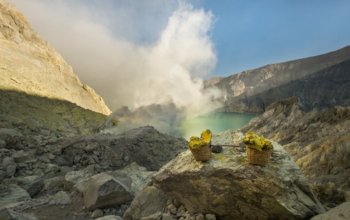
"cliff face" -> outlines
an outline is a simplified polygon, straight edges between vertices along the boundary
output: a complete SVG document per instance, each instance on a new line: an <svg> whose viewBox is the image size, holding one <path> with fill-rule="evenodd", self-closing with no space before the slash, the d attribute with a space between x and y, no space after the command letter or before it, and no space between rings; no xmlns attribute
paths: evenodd
<svg viewBox="0 0 350 220"><path fill-rule="evenodd" d="M263 112L267 106L276 101L293 96L299 97L301 102L307 109L327 107L337 105L350 105L350 90L346 89L350 87L350 46L345 48L319 56L312 57L281 63L268 65L257 69L249 70L221 79L213 85L211 82L211 86L215 86L222 90L224 95L222 99L224 107L220 110L230 112Z"/></svg>
<svg viewBox="0 0 350 220"><path fill-rule="evenodd" d="M273 104L268 107L264 114L253 120L242 130L245 132L252 130L282 144L283 146L291 155L308 179L313 189L317 194L319 199L325 204L332 207L344 201L346 192L350 191L350 163L349 159L350 155L350 107L333 107L319 111L314 111L304 112L297 98L291 98Z"/></svg>
<svg viewBox="0 0 350 220"><path fill-rule="evenodd" d="M74 73L71 66L50 46L37 35L31 27L23 15L3 0L0 0L0 89L13 90L24 92L33 95L70 101L84 108L109 115L110 111L101 97L90 87L82 83Z"/></svg>

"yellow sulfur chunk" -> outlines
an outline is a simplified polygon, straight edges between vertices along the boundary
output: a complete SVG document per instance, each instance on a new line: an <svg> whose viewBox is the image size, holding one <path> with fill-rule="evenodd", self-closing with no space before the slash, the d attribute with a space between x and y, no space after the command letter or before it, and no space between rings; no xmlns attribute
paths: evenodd
<svg viewBox="0 0 350 220"><path fill-rule="evenodd" d="M201 139L208 144L210 144L212 138L212 134L210 130L208 129L207 129L201 133Z"/></svg>
<svg viewBox="0 0 350 220"><path fill-rule="evenodd" d="M198 149L202 147L207 145L207 143L205 141L198 137L194 136L193 135L190 139L189 144L189 148L193 150L194 149Z"/></svg>
<svg viewBox="0 0 350 220"><path fill-rule="evenodd" d="M242 141L250 147L260 151L264 150L268 150L273 148L273 146L271 142L263 137L264 136L260 136L251 131L249 132L248 132L242 140Z"/></svg>
<svg viewBox="0 0 350 220"><path fill-rule="evenodd" d="M190 137L190 140L188 145L190 149L195 150L193 149L198 149L202 147L210 145L212 137L212 134L210 130L208 129L207 129L201 133L201 137L200 138L195 136Z"/></svg>

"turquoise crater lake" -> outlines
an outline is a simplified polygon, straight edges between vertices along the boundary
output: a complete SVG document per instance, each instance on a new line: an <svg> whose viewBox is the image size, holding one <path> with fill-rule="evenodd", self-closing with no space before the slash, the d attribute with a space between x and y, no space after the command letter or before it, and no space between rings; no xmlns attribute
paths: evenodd
<svg viewBox="0 0 350 220"><path fill-rule="evenodd" d="M214 133L216 133L230 129L239 129L243 127L248 124L250 120L257 116L256 114L242 113L230 113L224 112L222 113L213 113L188 119L181 123L181 128L182 136L187 139L191 136L195 135L196 136L200 135L201 132L206 129L210 129Z"/></svg>

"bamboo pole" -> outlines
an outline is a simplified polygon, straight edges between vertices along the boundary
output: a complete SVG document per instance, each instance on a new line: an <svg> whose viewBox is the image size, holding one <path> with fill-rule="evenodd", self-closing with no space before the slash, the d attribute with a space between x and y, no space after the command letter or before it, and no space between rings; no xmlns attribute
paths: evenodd
<svg viewBox="0 0 350 220"><path fill-rule="evenodd" d="M234 145L226 144L223 144L219 145L210 145L215 147L219 146L221 146L224 147L222 146L229 147L241 147L238 145Z"/></svg>

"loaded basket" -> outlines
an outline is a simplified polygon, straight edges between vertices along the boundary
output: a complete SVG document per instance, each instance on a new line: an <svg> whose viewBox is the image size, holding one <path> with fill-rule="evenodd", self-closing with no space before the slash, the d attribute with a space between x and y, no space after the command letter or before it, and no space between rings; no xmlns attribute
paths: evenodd
<svg viewBox="0 0 350 220"><path fill-rule="evenodd" d="M248 162L249 164L265 166L267 164L270 157L272 153L273 147L272 143L268 140L263 137L258 135L251 131L247 133L243 139L243 143L247 146L247 150L246 150Z"/></svg>
<svg viewBox="0 0 350 220"><path fill-rule="evenodd" d="M211 131L207 129L201 133L201 137L192 136L190 139L189 144L189 148L193 155L196 161L207 161L210 159L211 155L211 141L212 135Z"/></svg>
<svg viewBox="0 0 350 220"><path fill-rule="evenodd" d="M248 162L249 164L265 166L267 163L272 153L272 149L267 150L259 151L248 146L247 149L247 156Z"/></svg>
<svg viewBox="0 0 350 220"><path fill-rule="evenodd" d="M200 161L207 161L209 160L211 156L211 151L209 143L208 145L204 146L200 147L202 148L196 149L192 149L190 148L191 151L195 159L195 160Z"/></svg>

